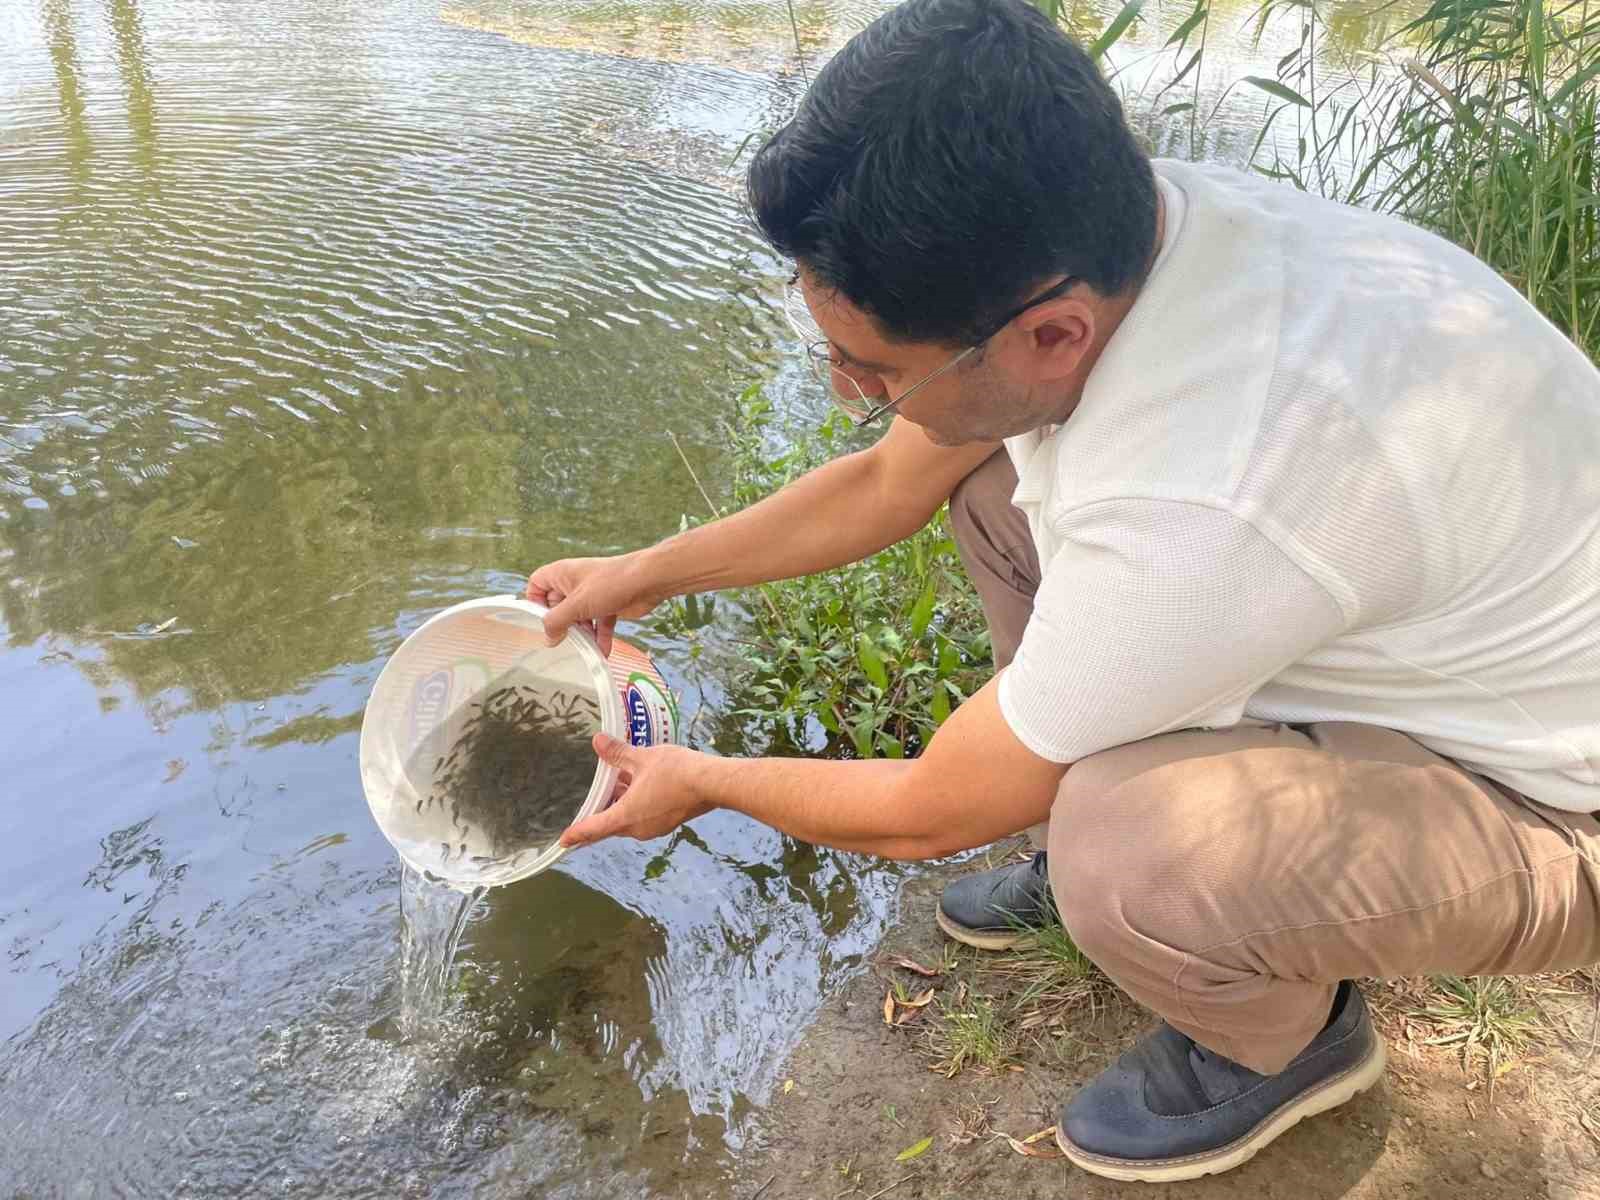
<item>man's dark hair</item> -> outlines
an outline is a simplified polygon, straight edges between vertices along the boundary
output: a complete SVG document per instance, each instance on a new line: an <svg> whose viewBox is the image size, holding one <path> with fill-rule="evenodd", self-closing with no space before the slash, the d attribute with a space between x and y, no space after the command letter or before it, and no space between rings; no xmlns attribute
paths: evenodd
<svg viewBox="0 0 1600 1200"><path fill-rule="evenodd" d="M1107 296L1138 282L1153 250L1156 188L1148 159L1125 124L1120 103L1088 55L1026 0L907 0L857 35L820 71L793 119L760 148L748 172L749 203L764 235L780 253L797 260L816 281L872 316L889 339L967 345L996 332L992 325L1053 275L1074 275Z"/></svg>

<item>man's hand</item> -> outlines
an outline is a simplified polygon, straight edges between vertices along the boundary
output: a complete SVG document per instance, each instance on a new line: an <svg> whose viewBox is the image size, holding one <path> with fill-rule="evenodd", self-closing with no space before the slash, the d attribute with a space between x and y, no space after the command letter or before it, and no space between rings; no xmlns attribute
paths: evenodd
<svg viewBox="0 0 1600 1200"><path fill-rule="evenodd" d="M596 638L602 656L609 656L615 626L619 618L636 619L647 615L666 597L646 591L637 555L627 554L609 557L564 559L540 567L527 579L525 597L550 609L543 623L551 645L559 641L571 625L579 625Z"/></svg>
<svg viewBox="0 0 1600 1200"><path fill-rule="evenodd" d="M598 757L621 771L618 794L610 807L569 827L561 836L561 845L570 848L589 844L607 837L624 836L643 841L670 833L682 824L709 811L714 806L697 798L694 784L703 756L694 751L671 745L644 748L632 746L602 733L594 735L593 744Z"/></svg>
<svg viewBox="0 0 1600 1200"><path fill-rule="evenodd" d="M936 858L988 843L1047 819L1068 765L1040 758L1015 737L998 708L998 676L953 712L918 759L853 761L720 757L671 746L633 748L602 734L594 738L595 753L621 771L622 784L611 808L570 826L560 841L570 848L618 835L643 839L659 837L716 807L736 811L801 840L850 851L906 860Z"/></svg>

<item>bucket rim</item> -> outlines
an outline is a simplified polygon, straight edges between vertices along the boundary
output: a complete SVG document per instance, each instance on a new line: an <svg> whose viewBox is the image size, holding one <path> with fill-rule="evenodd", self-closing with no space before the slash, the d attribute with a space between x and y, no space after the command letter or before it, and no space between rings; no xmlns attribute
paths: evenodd
<svg viewBox="0 0 1600 1200"><path fill-rule="evenodd" d="M453 877L438 862L424 863L416 861L390 832L377 803L367 789L370 737L377 737L370 719L374 699L382 693L386 675L404 668L395 668L407 649L431 627L445 623L465 613L487 609L509 610L533 617L542 625L550 607L517 595L479 597L456 603L429 616L393 650L375 680L364 707L358 759L364 798L379 830L407 867L462 891L485 886L497 887L520 881L549 868L567 852L558 838L503 877L486 886L482 880ZM601 731L618 740L628 741L626 712L613 682L610 667L591 634L574 624L551 649L556 650L572 645L589 671L599 700ZM588 793L569 824L574 824L605 808L619 777L617 769L597 757L595 774Z"/></svg>

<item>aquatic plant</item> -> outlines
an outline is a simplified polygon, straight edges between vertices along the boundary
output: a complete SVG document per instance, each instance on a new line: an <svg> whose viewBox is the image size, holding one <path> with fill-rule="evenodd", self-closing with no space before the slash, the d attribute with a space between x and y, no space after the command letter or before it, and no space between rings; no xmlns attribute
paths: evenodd
<svg viewBox="0 0 1600 1200"><path fill-rule="evenodd" d="M980 602L964 571L943 509L920 532L864 560L831 571L747 589L742 598L749 617L740 648L741 679L733 715L754 721L791 746L865 758L914 755L956 706L991 675L990 644ZM835 411L818 425L776 437L773 406L758 383L740 394L725 427L731 453L730 507L744 508L855 445L855 430ZM706 598L687 597L670 605L663 620L680 631L707 623Z"/></svg>

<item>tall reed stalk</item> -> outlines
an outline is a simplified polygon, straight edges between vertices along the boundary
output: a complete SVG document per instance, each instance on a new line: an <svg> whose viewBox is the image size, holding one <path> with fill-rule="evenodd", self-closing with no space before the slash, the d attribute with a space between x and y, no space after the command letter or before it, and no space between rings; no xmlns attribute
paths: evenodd
<svg viewBox="0 0 1600 1200"><path fill-rule="evenodd" d="M1298 22L1298 45L1279 60L1273 77L1248 76L1236 81L1269 97L1249 161L1259 171L1339 200L1393 213L1447 236L1496 268L1581 347L1600 361L1600 173L1596 164L1600 78L1600 0L1439 0L1374 50L1392 69L1374 66L1338 86L1326 88L1318 75L1317 46L1326 31L1327 0L1264 0L1253 18L1257 43L1271 20ZM1158 110L1162 117L1187 112L1191 156L1204 153L1203 129L1236 86L1231 83L1207 114L1201 112L1199 79L1212 17L1210 0L1199 0L1165 43L1173 65L1155 100L1192 78L1193 99ZM1099 57L1126 31L1144 0L1128 0L1093 47ZM1284 120L1295 122L1292 139L1280 136Z"/></svg>
<svg viewBox="0 0 1600 1200"><path fill-rule="evenodd" d="M1600 357L1600 232L1597 228L1600 176L1596 169L1597 111L1595 79L1600 72L1600 18L1590 15L1590 0L1578 0L1549 9L1543 0L1439 0L1411 27L1425 36L1422 54L1408 66L1402 87L1408 101L1397 109L1392 134L1375 155L1387 172L1371 198L1375 206L1403 214L1453 239L1495 267L1592 356Z"/></svg>

